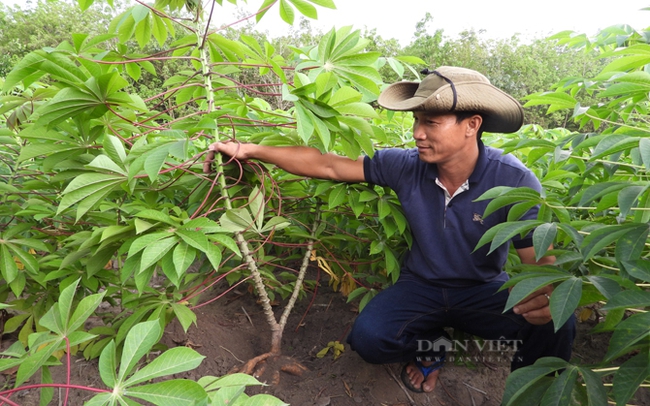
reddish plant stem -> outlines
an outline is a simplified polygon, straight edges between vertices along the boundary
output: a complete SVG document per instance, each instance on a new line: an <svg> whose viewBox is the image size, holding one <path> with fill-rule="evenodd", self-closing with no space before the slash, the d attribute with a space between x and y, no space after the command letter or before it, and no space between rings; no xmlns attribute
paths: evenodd
<svg viewBox="0 0 650 406"><path fill-rule="evenodd" d="M0 406L6 404L10 406L20 406L20 405L14 402L9 399L2 396L0 396L0 401L2 401L2 403L0 403Z"/></svg>
<svg viewBox="0 0 650 406"><path fill-rule="evenodd" d="M212 5L211 10L208 17L207 24L204 26L209 28L213 15L216 1L212 1ZM206 29L203 36L202 41L202 42L199 47L199 49L203 49L205 45L207 38L208 34L208 30Z"/></svg>
<svg viewBox="0 0 650 406"><path fill-rule="evenodd" d="M181 22L181 20L172 17L157 9L156 9L145 3L140 0L136 0L137 3L145 7L150 9L153 13L157 14L159 17L166 18L182 26L191 32L196 32L196 29Z"/></svg>
<svg viewBox="0 0 650 406"><path fill-rule="evenodd" d="M190 308L192 310L202 307L211 303L219 299L234 289L241 284L251 279L252 279L252 275L241 280L216 297L198 305Z"/></svg>
<svg viewBox="0 0 650 406"><path fill-rule="evenodd" d="M68 336L64 337L66 344L67 365L66 378L66 385L70 386L71 380L71 372L72 364L71 366L70 346L70 342ZM63 404L64 406L68 404L70 389L68 386L66 389L65 396Z"/></svg>
<svg viewBox="0 0 650 406"><path fill-rule="evenodd" d="M112 392L111 390L95 388L80 385L66 384L57 384L54 383L50 384L40 384L26 385L16 388L3 391L0 392L0 398L6 395L10 395L14 393L26 390L35 389L45 388L49 387L56 388L66 388L73 389L84 390L92 392L101 393Z"/></svg>
<svg viewBox="0 0 650 406"><path fill-rule="evenodd" d="M186 301L190 300L195 297L200 295L222 280L226 277L231 273L245 267L242 265L240 265L219 276L213 281L206 285L207 279L200 284L195 287L189 294L179 301ZM202 285L204 288L199 289ZM201 307L202 305L196 305Z"/></svg>
<svg viewBox="0 0 650 406"><path fill-rule="evenodd" d="M123 61L112 61L96 60L91 58L87 58L82 56L78 56L78 58L87 60L88 61L100 64L113 65L121 65L129 63L138 62L162 61L167 60L176 60L180 59L187 60L192 60L200 62L200 58L185 56L163 57L164 56L152 58L152 57L139 58L131 59Z"/></svg>
<svg viewBox="0 0 650 406"><path fill-rule="evenodd" d="M142 100L145 102L149 102L158 98L163 97L176 92L183 89L193 87L204 87L204 85L199 83L188 83L189 80L196 76L196 74L187 79L182 85L175 87L155 95L149 98ZM182 104L174 106L174 108L178 108L190 102L187 102ZM190 101L197 100L195 99L191 99ZM151 119L149 117L147 121ZM155 115L151 118L156 117Z"/></svg>
<svg viewBox="0 0 650 406"><path fill-rule="evenodd" d="M260 10L256 13L249 16L243 18L230 24L221 26L220 28L209 33L210 34L214 33L216 32L230 27L245 21L267 11L269 9L278 1L276 0L270 4L266 7Z"/></svg>

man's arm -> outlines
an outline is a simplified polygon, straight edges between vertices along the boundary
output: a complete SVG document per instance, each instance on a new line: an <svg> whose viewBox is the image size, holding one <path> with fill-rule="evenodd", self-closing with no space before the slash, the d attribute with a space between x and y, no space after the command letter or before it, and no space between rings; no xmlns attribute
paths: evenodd
<svg viewBox="0 0 650 406"><path fill-rule="evenodd" d="M363 159L354 160L333 154L322 154L318 149L307 147L276 147L253 144L230 142L218 142L210 145L203 172L210 172L210 164L214 159L214 153L219 152L240 160L255 159L272 164L292 174L314 178L335 180L345 182L361 182L365 181L363 165Z"/></svg>
<svg viewBox="0 0 650 406"><path fill-rule="evenodd" d="M535 292L534 292L513 308L514 314L521 314L530 324L541 325L546 324L552 320L549 305L549 298L553 291L553 285L548 285ZM555 261L555 256L547 256L543 257L538 261L535 260L535 254L534 247L526 247L528 248L516 249L517 253L523 264L542 265L552 265Z"/></svg>

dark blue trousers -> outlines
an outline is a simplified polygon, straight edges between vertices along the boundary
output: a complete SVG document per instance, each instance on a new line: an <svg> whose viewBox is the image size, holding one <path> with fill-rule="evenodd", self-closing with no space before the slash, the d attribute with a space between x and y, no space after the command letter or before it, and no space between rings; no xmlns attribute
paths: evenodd
<svg viewBox="0 0 650 406"><path fill-rule="evenodd" d="M419 357L439 357L453 345L444 332L443 327L451 327L487 340L496 340L502 344L510 342L516 350L511 363L511 370L533 364L539 357L554 356L569 361L576 328L573 315L555 334L553 322L538 326L528 323L522 316L514 314L511 310L503 312L509 294L507 290L496 292L504 282L493 282L471 287L453 288L443 288L417 281L400 279L397 283L381 292L370 301L356 319L347 340L353 350L369 363L384 363L407 362ZM484 346L481 353L490 350L494 350L494 346Z"/></svg>

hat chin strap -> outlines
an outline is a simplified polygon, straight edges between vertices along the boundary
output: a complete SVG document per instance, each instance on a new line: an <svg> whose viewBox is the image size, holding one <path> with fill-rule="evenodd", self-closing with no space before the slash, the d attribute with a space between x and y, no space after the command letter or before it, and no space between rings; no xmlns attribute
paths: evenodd
<svg viewBox="0 0 650 406"><path fill-rule="evenodd" d="M453 94L453 101L452 106L450 110L451 112L455 111L457 103L457 92L454 84L452 80L446 77L437 71L438 70L431 71L427 68L426 68L421 71L421 73L426 75L433 74L437 75L438 76L447 82L450 86L452 90Z"/></svg>

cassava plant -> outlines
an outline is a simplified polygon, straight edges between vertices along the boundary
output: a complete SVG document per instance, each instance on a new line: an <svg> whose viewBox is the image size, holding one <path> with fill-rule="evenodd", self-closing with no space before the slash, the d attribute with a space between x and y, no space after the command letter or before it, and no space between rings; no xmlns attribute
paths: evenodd
<svg viewBox="0 0 650 406"><path fill-rule="evenodd" d="M581 321L593 319L597 322L591 334L609 334L609 348L600 360L590 364L570 363L557 359L541 359L532 366L515 371L508 379L503 401L507 405L565 405L574 404L587 405L628 404L640 388L650 386L650 291L649 230L650 210L650 185L648 179L650 160L650 129L648 125L650 48L647 31L637 32L627 26L614 26L599 32L595 38L568 32L558 34L554 39L563 44L601 52L609 62L596 77L569 77L558 83L553 91L529 95L527 105L549 105L549 112L569 109L582 131L572 132L562 129L545 130L535 126L524 128L518 136L497 141L505 150L520 153L526 165L534 170L542 182L545 190L540 194L528 189L493 189L481 198L492 199L485 214L504 205L513 205L511 220L490 230L480 243L498 246L514 235L535 229L533 237L537 258L543 256L552 243L557 260L554 267L530 268L514 265L510 269L513 277L504 287L513 287L508 304L512 306L536 289L547 284L556 285L550 300L550 310L557 329L576 310ZM517 215L535 203L542 205L537 221L517 221ZM576 100L581 97L598 101L592 105L582 105Z"/></svg>
<svg viewBox="0 0 650 406"><path fill-rule="evenodd" d="M192 349L185 347L171 348L142 367L141 360L161 338L163 328L158 320L137 323L127 334L120 352L114 340L105 346L99 359L99 375L108 389L85 386L71 383L71 352L82 343L87 342L93 335L79 329L102 301L105 292L86 296L73 306L79 284L79 279L61 291L58 300L39 321L40 331L29 335L27 348L18 340L2 353L5 358L0 359L1 370L15 369L15 388L0 390L0 400L4 404L15 406L19 405L10 398L18 392L36 389L40 390L40 404L45 405L54 400L55 388L66 389L58 404L68 405L71 391L95 393L85 404L93 406L139 404L136 399L143 400L156 405L243 405L247 402L261 402L270 406L287 405L278 399L268 395L257 395L250 397L243 393L247 386L261 385L255 378L246 375L238 374L220 378L205 376L197 382L184 379L159 380L164 377L196 368L205 358ZM53 383L50 368L59 364L58 358L62 358L65 353L66 383ZM40 370L41 374L41 384L27 384L28 380ZM152 383L155 378L158 382Z"/></svg>
<svg viewBox="0 0 650 406"><path fill-rule="evenodd" d="M158 0L151 5L140 1L116 15L103 35L73 33L69 42L27 54L4 79L1 103L0 154L1 197L0 214L0 299L11 306L4 332L17 332L22 346L47 361L52 354L30 344L30 338L46 326L60 289L78 285L76 303L98 294L118 311L96 311L105 323L86 332L77 347L89 359L128 345L129 333L139 325L156 322L163 327L175 317L186 331L196 319L192 309L219 298L205 299L212 286L227 280L227 291L246 282L258 296L271 330L270 351L250 361L243 370L250 373L262 359L280 356L282 333L293 306L302 293L309 261L315 260L334 286L352 299L363 295L362 306L373 296L378 286L399 276L399 257L407 226L393 193L367 186L311 182L249 162L238 162L216 155L213 175L202 174L201 165L208 144L218 140L252 141L278 145L309 145L355 158L383 144L404 144L408 119L389 121L369 104L376 99L382 81L377 69L387 64L401 76L420 60L383 58L376 52L365 52L368 41L349 28L333 29L314 47L295 46L289 58L279 55L270 43L243 34L235 40L210 24L222 1ZM259 18L276 7L285 21L292 22L296 11L315 19L317 6L334 7L331 0L266 0L251 18ZM170 72L161 68L173 63L174 70L154 95L145 98L135 93L144 77ZM283 313L277 320L270 303L278 299L288 299ZM78 0L82 10L92 6L93 0ZM284 369L300 372L295 364ZM250 77L265 79L251 84Z"/></svg>

